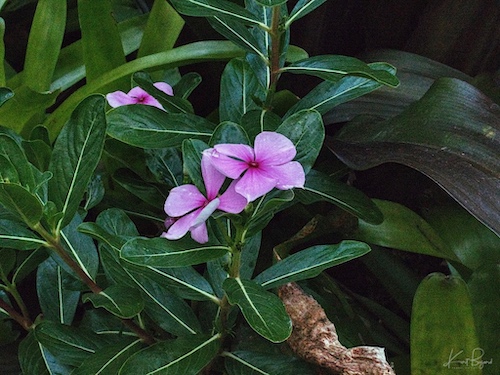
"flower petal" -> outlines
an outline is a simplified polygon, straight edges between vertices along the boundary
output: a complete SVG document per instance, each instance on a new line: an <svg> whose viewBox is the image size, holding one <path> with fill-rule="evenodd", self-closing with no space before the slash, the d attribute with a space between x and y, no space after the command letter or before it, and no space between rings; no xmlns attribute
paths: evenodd
<svg viewBox="0 0 500 375"><path fill-rule="evenodd" d="M139 104L148 105L156 107L163 110L163 106L151 95L146 92L146 91L139 87L134 87L128 92L128 96L133 100L134 100L134 103Z"/></svg>
<svg viewBox="0 0 500 375"><path fill-rule="evenodd" d="M296 154L296 149L293 143L288 138L281 134L274 132L260 132L255 139L255 161L260 164L273 165L279 165L292 161Z"/></svg>
<svg viewBox="0 0 500 375"><path fill-rule="evenodd" d="M207 227L205 222L204 222L196 227L195 227L190 230L192 239L199 243L204 243L208 242L208 236Z"/></svg>
<svg viewBox="0 0 500 375"><path fill-rule="evenodd" d="M162 236L170 240L176 240L182 238L193 226L193 224L203 209L198 209L176 220L175 223L170 226L165 234Z"/></svg>
<svg viewBox="0 0 500 375"><path fill-rule="evenodd" d="M180 217L194 210L203 206L207 201L207 200L194 185L183 185L173 188L170 192L165 202L164 209L167 215L173 217Z"/></svg>
<svg viewBox="0 0 500 375"><path fill-rule="evenodd" d="M277 180L276 188L282 190L286 190L294 188L303 188L305 183L305 175L304 170L302 166L299 162L294 161L278 166L272 166L272 174Z"/></svg>
<svg viewBox="0 0 500 375"><path fill-rule="evenodd" d="M164 82L157 82L153 84L155 87L168 95L173 96L173 87L168 84Z"/></svg>
<svg viewBox="0 0 500 375"><path fill-rule="evenodd" d="M201 163L201 167L202 175L206 189L207 195L208 200L212 200L217 197L220 189L225 180L225 176L214 167L211 161L211 158L204 153L202 157Z"/></svg>
<svg viewBox="0 0 500 375"><path fill-rule="evenodd" d="M235 214L241 212L245 208L248 203L246 198L242 195L236 192L235 188L237 181L233 181L229 186L225 192L219 197L220 203L218 209L222 211Z"/></svg>
<svg viewBox="0 0 500 375"><path fill-rule="evenodd" d="M213 166L221 173L226 176L233 179L240 177L243 172L248 168L248 164L240 158L234 158L218 151L217 148L225 145L218 145L211 149L205 150L204 153ZM243 146L247 147L251 149L249 146L243 145L230 145L233 146ZM226 147L222 147L223 151ZM244 151L243 147L241 150Z"/></svg>
<svg viewBox="0 0 500 375"><path fill-rule="evenodd" d="M116 91L106 95L106 98L109 104L112 108L116 108L117 107L136 103L136 101L125 93L121 91Z"/></svg>
<svg viewBox="0 0 500 375"><path fill-rule="evenodd" d="M200 213L196 219L192 226L195 227L206 221L218 207L220 203L220 202L219 198L216 198L203 207Z"/></svg>
<svg viewBox="0 0 500 375"><path fill-rule="evenodd" d="M236 183L235 190L238 193L242 195L246 198L249 203L260 197L266 194L270 191L276 186L277 180L271 176L264 170L257 168L251 168L246 172L240 180Z"/></svg>

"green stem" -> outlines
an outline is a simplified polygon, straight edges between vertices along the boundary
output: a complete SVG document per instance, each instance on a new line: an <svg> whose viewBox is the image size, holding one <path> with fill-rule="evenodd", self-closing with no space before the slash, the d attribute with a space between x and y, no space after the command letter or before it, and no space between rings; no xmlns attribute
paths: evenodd
<svg viewBox="0 0 500 375"><path fill-rule="evenodd" d="M14 299L17 305L21 311L23 317L28 320L30 321L29 313L27 308L20 294L19 293L15 284L10 284L10 282L7 286L6 291L10 293Z"/></svg>
<svg viewBox="0 0 500 375"><path fill-rule="evenodd" d="M270 69L271 71L269 93L266 103L270 105L273 96L276 90L276 87L280 72L280 54L281 44L280 19L280 6L275 6L272 10L272 15L270 31L269 32L271 37L270 60Z"/></svg>
<svg viewBox="0 0 500 375"><path fill-rule="evenodd" d="M17 312L15 309L2 299L0 297L0 309L1 309L5 310L10 317L21 325L25 330L29 330L33 323L29 318L25 317Z"/></svg>

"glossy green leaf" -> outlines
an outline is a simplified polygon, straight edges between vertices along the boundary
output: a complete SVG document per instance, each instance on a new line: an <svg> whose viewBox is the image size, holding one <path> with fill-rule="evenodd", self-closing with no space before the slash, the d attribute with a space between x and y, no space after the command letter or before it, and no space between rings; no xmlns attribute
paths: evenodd
<svg viewBox="0 0 500 375"><path fill-rule="evenodd" d="M14 137L7 133L0 133L0 154L4 159L2 166L4 167L0 173L1 180L6 182L17 183L27 188L29 191L34 192L36 185L34 175L26 155L19 142ZM18 177L14 180L10 180L4 176L4 170L8 161L9 167L14 169L15 175L9 174L13 177Z"/></svg>
<svg viewBox="0 0 500 375"><path fill-rule="evenodd" d="M367 222L373 224L380 224L384 219L383 214L374 202L360 191L338 180L318 171L312 170L307 175L304 189L298 189L295 191L298 199L305 204L310 204L319 201L327 201L341 208Z"/></svg>
<svg viewBox="0 0 500 375"><path fill-rule="evenodd" d="M52 150L50 146L42 140L37 139L28 141L22 140L22 145L25 152L26 156L31 164L36 168L42 171L47 171L50 161Z"/></svg>
<svg viewBox="0 0 500 375"><path fill-rule="evenodd" d="M105 188L103 183L103 179L101 174L94 174L87 188L85 197L85 201L84 210L87 211L96 206L101 202L104 197L105 192Z"/></svg>
<svg viewBox="0 0 500 375"><path fill-rule="evenodd" d="M18 355L19 361L23 374L32 374L49 375L57 373L63 374L71 372L71 367L66 365L61 364L59 360L50 353L46 348L36 341L34 333L30 332L21 342L19 346L19 351Z"/></svg>
<svg viewBox="0 0 500 375"><path fill-rule="evenodd" d="M313 367L295 357L278 354L253 352L247 351L235 351L231 352L224 352L223 355L225 358L225 368L229 375L294 375L298 374L305 375L311 375L315 374Z"/></svg>
<svg viewBox="0 0 500 375"><path fill-rule="evenodd" d="M45 319L64 324L70 325L73 321L78 303L80 299L80 291L68 290L66 283L73 281L73 277L71 276L59 266L53 258L49 258L38 266L37 273L37 277L36 290L41 309Z"/></svg>
<svg viewBox="0 0 500 375"><path fill-rule="evenodd" d="M285 23L285 27L289 27L291 23L300 18L301 18L314 10L327 1L325 0L299 0L295 5Z"/></svg>
<svg viewBox="0 0 500 375"><path fill-rule="evenodd" d="M370 251L370 247L364 243L350 240L346 240L336 245L317 245L293 254L280 261L259 274L254 280L267 289L273 288L293 281L297 281L315 277L324 270L362 256Z"/></svg>
<svg viewBox="0 0 500 375"><path fill-rule="evenodd" d="M38 197L29 192L26 188L16 184L4 183L0 183L0 202L3 206L8 211L25 222L28 226L32 227L39 223L43 213L43 208Z"/></svg>
<svg viewBox="0 0 500 375"><path fill-rule="evenodd" d="M185 99L181 97L173 96L169 95L155 87L153 82L151 78L147 73L143 72L138 72L133 75L133 81L137 83L140 87L155 98L163 107L166 112L173 113L193 113L194 111L192 106L190 102Z"/></svg>
<svg viewBox="0 0 500 375"><path fill-rule="evenodd" d="M254 139L258 133L265 131L275 131L281 123L281 119L278 115L273 112L265 110L252 110L245 113L241 120L241 125L247 133L250 139ZM280 94L276 94L277 97Z"/></svg>
<svg viewBox="0 0 500 375"><path fill-rule="evenodd" d="M263 6L270 7L272 7L283 4L287 2L287 0L255 0L256 2L257 3Z"/></svg>
<svg viewBox="0 0 500 375"><path fill-rule="evenodd" d="M259 108L255 101L259 101L264 102L266 93L264 88L260 83L254 72L246 61L241 59L232 59L226 66L221 78L221 87L219 115L221 121L232 121L239 124L242 116L250 110Z"/></svg>
<svg viewBox="0 0 500 375"><path fill-rule="evenodd" d="M213 336L198 335L190 337L182 337L172 340L161 342L144 349L138 352L125 362L119 373L121 375L151 374L174 375L180 374L187 375L197 375L217 354L220 344L219 335Z"/></svg>
<svg viewBox="0 0 500 375"><path fill-rule="evenodd" d="M213 146L219 144L227 143L240 144L250 144L249 138L244 129L239 125L233 122L226 121L228 122L222 122L215 130L209 142L210 145Z"/></svg>
<svg viewBox="0 0 500 375"><path fill-rule="evenodd" d="M249 280L243 280L239 278L229 278L224 281L223 286L227 296L228 300L232 305L237 304L240 308L246 320L255 331L270 341L276 343L284 341L290 336L292 329L292 324L290 319L281 300L274 294L267 291L257 283Z"/></svg>
<svg viewBox="0 0 500 375"><path fill-rule="evenodd" d="M458 278L437 273L433 273L426 277L419 286L414 298L411 322L411 365L412 375L435 374L449 374L451 370L464 371L468 374L481 374L482 372L479 366L470 366L470 360L478 354L474 351L480 347L476 335L471 303L467 287L464 281Z"/></svg>
<svg viewBox="0 0 500 375"><path fill-rule="evenodd" d="M12 284L19 284L27 276L41 264L49 255L45 248L39 248L29 253L24 253L28 256L24 257L18 257L18 265L13 275L12 280Z"/></svg>
<svg viewBox="0 0 500 375"><path fill-rule="evenodd" d="M485 363L483 369L483 375L494 375L500 371L500 353L498 353L499 341L498 333L500 321L500 292L498 286L500 283L500 268L499 264L491 263L476 270L472 275L467 284L470 295L474 317L477 335L479 340L480 348L485 352L482 360L489 361L492 359L492 363Z"/></svg>
<svg viewBox="0 0 500 375"><path fill-rule="evenodd" d="M10 249L0 248L0 260L1 258L0 267L0 280L5 282L6 281L10 279L7 277L12 270L15 266L16 262L16 252L12 249Z"/></svg>
<svg viewBox="0 0 500 375"><path fill-rule="evenodd" d="M124 319L128 319L132 318L141 312L144 307L144 302L139 292L135 289L128 288L120 285L112 285L107 288L98 294L86 294L82 297L82 301L86 302L90 301L95 308L103 307L114 315Z"/></svg>
<svg viewBox="0 0 500 375"><path fill-rule="evenodd" d="M158 208L163 206L166 196L161 189L161 186L145 181L131 171L121 168L113 173L113 180L119 185L132 194L154 207Z"/></svg>
<svg viewBox="0 0 500 375"><path fill-rule="evenodd" d="M180 267L198 264L223 256L231 249L227 246L212 244L200 244L189 238L185 238L175 241L171 241L164 238L135 238L128 241L121 249L121 257L126 260L132 263L145 266L160 267Z"/></svg>
<svg viewBox="0 0 500 375"><path fill-rule="evenodd" d="M154 1L153 5L149 14L148 19L144 33L138 53L138 57L146 56L151 54L168 50L174 47L174 45L185 23L181 16L176 12L168 2L164 1ZM162 29L161 33L157 32Z"/></svg>
<svg viewBox="0 0 500 375"><path fill-rule="evenodd" d="M350 76L342 78L336 82L324 81L318 85L299 101L285 114L285 118L294 113L304 109L312 109L316 110L323 115L337 106L344 103L352 100L369 93L381 87L383 84L368 78ZM395 75L395 69L390 65L383 63L367 64L374 69L386 70Z"/></svg>
<svg viewBox="0 0 500 375"><path fill-rule="evenodd" d="M457 260L456 256L431 225L414 212L407 208L397 203L379 200L373 201L383 214L384 220L381 224L377 225L371 224L360 219L358 228L352 235L356 239L386 247L444 258L452 260Z"/></svg>
<svg viewBox="0 0 500 375"><path fill-rule="evenodd" d="M103 149L106 132L106 121L104 111L104 97L95 95L85 99L76 109L55 143L49 170L53 173L53 177L49 182L49 198L63 215L58 224L58 229L62 228L71 221L78 208L99 161Z"/></svg>
<svg viewBox="0 0 500 375"><path fill-rule="evenodd" d="M202 78L200 74L195 72L189 72L183 75L178 82L174 85L173 89L175 94L185 99L187 99L194 90L202 81Z"/></svg>
<svg viewBox="0 0 500 375"><path fill-rule="evenodd" d="M97 352L105 343L104 339L92 331L46 320L35 325L34 333L36 340L60 361L61 363L74 366L79 366L85 358Z"/></svg>
<svg viewBox="0 0 500 375"><path fill-rule="evenodd" d="M130 105L116 108L108 113L107 118L109 124L108 133L110 136L128 144L143 148L153 148L176 147L180 145L184 139L191 138L207 138L211 136L210 124L203 118L193 115L185 113L181 114L168 113L152 106L138 105Z"/></svg>
<svg viewBox="0 0 500 375"><path fill-rule="evenodd" d="M0 247L10 248L20 250L32 250L44 245L46 245L46 242L40 238L31 231L17 222L0 219Z"/></svg>
<svg viewBox="0 0 500 375"><path fill-rule="evenodd" d="M420 171L435 181L472 214L498 234L500 233L500 202L497 198L500 187L500 165L498 155L500 148L499 139L496 135L500 129L500 111L491 100L471 85L455 79L443 78L436 81L423 97L398 116L386 121L368 127L360 123L352 123L344 127L335 141L327 141L327 146L344 162L354 169L366 169L387 162L394 162L404 164Z"/></svg>
<svg viewBox="0 0 500 375"><path fill-rule="evenodd" d="M294 114L283 121L276 131L284 135L292 141L296 148L297 152L294 160L301 163L306 174L307 174L313 165L321 149L325 135L324 125L320 114L314 110L304 110Z"/></svg>
<svg viewBox="0 0 500 375"><path fill-rule="evenodd" d="M83 57L86 73L86 78L88 82L96 81L101 75L115 68L120 66L126 62L118 29L112 13L111 0L78 0L78 14L81 34Z"/></svg>
<svg viewBox="0 0 500 375"><path fill-rule="evenodd" d="M14 95L13 91L9 89L4 87L0 87L0 107L6 102L14 96Z"/></svg>
<svg viewBox="0 0 500 375"><path fill-rule="evenodd" d="M207 144L200 140L194 139L186 139L182 144L183 172L190 178L192 182L199 190L202 194L206 194L205 184L202 177L201 168L201 164L202 152L209 147Z"/></svg>
<svg viewBox="0 0 500 375"><path fill-rule="evenodd" d="M26 53L24 68L24 83L35 91L40 92L48 91L52 82L52 78L61 47L65 31L66 21L66 7L67 2L64 0L39 0L38 2L30 32Z"/></svg>
<svg viewBox="0 0 500 375"><path fill-rule="evenodd" d="M126 360L143 348L143 343L139 340L135 340L131 342L122 343L102 348L99 351L85 359L79 367L71 372L72 375L105 374L118 374L121 367Z"/></svg>
<svg viewBox="0 0 500 375"><path fill-rule="evenodd" d="M372 69L369 65L353 57L338 55L323 55L321 56L316 56L300 61L294 63L282 69L283 72L288 72L298 74L306 74L316 76L322 79L336 81L344 76L349 75L359 76L372 79L382 84L394 87L398 87L399 81L395 75L385 70Z"/></svg>
<svg viewBox="0 0 500 375"><path fill-rule="evenodd" d="M171 148L153 149L145 149L146 164L151 172L153 173L158 181L165 183L172 187L178 186L182 184L183 178L182 162L178 150L172 146Z"/></svg>
<svg viewBox="0 0 500 375"><path fill-rule="evenodd" d="M254 15L242 7L227 0L172 0L172 2L175 7L180 13L190 16L197 16L201 17L214 16L223 16L228 17L240 22L254 24L258 24L259 22L254 16Z"/></svg>

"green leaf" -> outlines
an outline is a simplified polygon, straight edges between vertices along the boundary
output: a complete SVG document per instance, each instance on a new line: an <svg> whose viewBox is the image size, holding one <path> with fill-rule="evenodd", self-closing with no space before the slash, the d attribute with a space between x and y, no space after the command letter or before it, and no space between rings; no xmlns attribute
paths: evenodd
<svg viewBox="0 0 500 375"><path fill-rule="evenodd" d="M317 245L293 254L275 264L258 275L254 280L265 288L268 289L294 281L304 280L315 277L324 270L362 256L370 251L370 247L364 243L350 240L346 240L336 245Z"/></svg>
<svg viewBox="0 0 500 375"><path fill-rule="evenodd" d="M259 108L255 101L256 100L263 102L265 99L266 92L247 61L240 59L233 59L226 65L221 78L221 87L219 115L221 121L231 121L236 123L240 123L242 116L250 110Z"/></svg>
<svg viewBox="0 0 500 375"><path fill-rule="evenodd" d="M254 17L254 15L242 7L238 5L225 0L172 0L174 7L181 13L190 16L206 17L209 16L223 16L228 17L242 23L259 24L259 20Z"/></svg>
<svg viewBox="0 0 500 375"><path fill-rule="evenodd" d="M104 197L105 193L105 189L101 174L94 174L87 188L85 200L84 210L87 211L96 206L101 202Z"/></svg>
<svg viewBox="0 0 500 375"><path fill-rule="evenodd" d="M272 7L283 4L287 2L287 0L255 0L256 2L257 3L267 7Z"/></svg>
<svg viewBox="0 0 500 375"><path fill-rule="evenodd" d="M482 372L479 366L470 366L470 358L475 356L475 351L479 346L474 325L474 319L469 294L466 285L463 280L452 276L448 276L438 273L433 273L426 277L419 286L414 298L411 322L411 371L413 375L433 374L437 375L450 373L450 369L465 371L469 374L481 374ZM489 359L485 357L481 360Z"/></svg>
<svg viewBox="0 0 500 375"><path fill-rule="evenodd" d="M71 372L72 375L105 374L118 374L121 367L127 359L128 359L133 355L143 348L142 340L137 340L130 342L122 343L102 348L97 352L86 358L79 367Z"/></svg>
<svg viewBox="0 0 500 375"><path fill-rule="evenodd" d="M115 108L108 113L107 118L109 126L108 133L110 136L123 142L131 145L143 148L154 148L179 147L184 139L193 138L206 138L212 135L210 128L211 124L203 118L198 116L186 113L181 114L175 113L167 113L155 107L143 105L129 105Z"/></svg>
<svg viewBox="0 0 500 375"><path fill-rule="evenodd" d="M194 139L186 139L182 144L183 169L185 174L187 174L193 183L199 190L202 194L206 194L205 184L202 177L201 168L201 164L202 152L209 147L207 144L200 140Z"/></svg>
<svg viewBox="0 0 500 375"><path fill-rule="evenodd" d="M226 246L214 244L200 244L188 238L184 238L176 241L171 241L164 238L135 238L128 241L121 249L121 257L126 260L132 263L144 266L161 267L180 267L198 264L223 256L231 249Z"/></svg>
<svg viewBox="0 0 500 375"><path fill-rule="evenodd" d="M45 319L64 324L70 325L73 321L80 298L80 292L68 289L66 284L73 281L75 279L60 267L53 258L49 258L38 266L37 273L37 277L36 290L41 309Z"/></svg>
<svg viewBox="0 0 500 375"><path fill-rule="evenodd" d="M42 375L61 374L69 373L71 371L71 367L60 363L59 359L46 350L46 348L36 341L34 332L30 332L21 342L19 346L19 361L23 374L38 374Z"/></svg>
<svg viewBox="0 0 500 375"><path fill-rule="evenodd" d="M468 282L468 288L470 295L476 328L477 335L479 340L480 348L484 350L484 356L481 360L489 360L493 358L492 363L485 364L482 372L486 375L492 375L498 373L500 369L499 355L498 350L498 333L500 318L500 299L498 285L500 285L500 265L492 263L484 266L476 270L472 275Z"/></svg>
<svg viewBox="0 0 500 375"><path fill-rule="evenodd" d="M265 110L252 110L245 113L241 120L241 125L247 133L250 139L254 139L258 133L265 131L276 131L281 122L281 118L273 112Z"/></svg>
<svg viewBox="0 0 500 375"><path fill-rule="evenodd" d="M29 192L26 188L16 184L4 183L0 183L0 202L4 208L26 223L28 226L33 227L38 224L43 214L43 208L38 197Z"/></svg>
<svg viewBox="0 0 500 375"><path fill-rule="evenodd" d="M12 271L16 264L16 252L12 249L8 249L0 248L0 260L1 258L0 267L0 281L6 282L8 279L7 277L11 271Z"/></svg>
<svg viewBox="0 0 500 375"><path fill-rule="evenodd" d="M23 149L22 148L20 143L14 137L7 133L2 132L0 135L0 154L3 158L2 166L4 167L0 173L1 180L7 182L18 183L27 188L30 192L35 192L36 185L34 175L32 170L32 166L29 162ZM4 177L4 169L9 163L9 168L15 172L16 179L9 181Z"/></svg>
<svg viewBox="0 0 500 375"><path fill-rule="evenodd" d="M233 122L226 121L221 123L215 130L209 142L210 145L213 146L219 144L227 143L238 144L250 144L249 138L244 129L239 125Z"/></svg>
<svg viewBox="0 0 500 375"><path fill-rule="evenodd" d="M137 290L118 285L112 285L98 294L86 294L82 297L82 301L86 302L90 301L95 308L103 307L114 315L124 319L131 319L142 311L144 307L144 302L140 294Z"/></svg>
<svg viewBox="0 0 500 375"><path fill-rule="evenodd" d="M6 85L6 77L4 63L0 64L0 107L4 102L4 101L8 100L12 93L9 89L2 87ZM5 21L0 16L0 61L4 62L5 54L5 46L4 42L5 26ZM0 2L0 11L2 7L2 5Z"/></svg>
<svg viewBox="0 0 500 375"><path fill-rule="evenodd" d="M177 83L173 87L175 95L179 96L185 99L187 99L194 90L201 83L202 79L201 74L194 72L188 72L187 74L183 75Z"/></svg>
<svg viewBox="0 0 500 375"><path fill-rule="evenodd" d="M65 31L66 21L66 7L67 2L64 0L39 0L37 6L34 17L29 36L24 67L24 83L35 91L40 92L49 91L51 84L53 75L58 58Z"/></svg>
<svg viewBox="0 0 500 375"><path fill-rule="evenodd" d="M282 72L288 72L298 74L306 74L316 76L326 80L337 81L344 76L349 75L359 76L372 79L382 84L397 88L399 82L398 78L393 74L387 71L374 69L367 64L358 59L352 57L339 55L322 55L313 57L293 63L286 67L282 68Z"/></svg>
<svg viewBox="0 0 500 375"><path fill-rule="evenodd" d="M96 81L101 75L115 68L120 66L126 62L118 29L112 13L111 0L80 0L78 3L78 14L81 34L83 57L86 73L86 78L88 82Z"/></svg>
<svg viewBox="0 0 500 375"><path fill-rule="evenodd" d="M50 161L52 150L50 146L42 140L37 139L38 140L22 141L22 146L29 161L36 168L41 171L47 171Z"/></svg>
<svg viewBox="0 0 500 375"><path fill-rule="evenodd" d="M98 351L104 344L103 339L97 334L89 330L66 325L46 320L44 320L35 326L34 333L36 340L60 361L61 363L74 366L79 366L84 359Z"/></svg>
<svg viewBox="0 0 500 375"><path fill-rule="evenodd" d="M455 79L443 78L436 81L421 99L408 107L403 113L389 120L368 126L360 123L350 123L342 129L335 141L327 140L326 145L348 166L355 169L366 169L388 162L394 162L406 165L420 171L435 181L472 214L498 234L500 234L500 202L497 198L500 187L500 160L497 156L500 149L500 138L494 135L500 131L500 111L491 100L471 85Z"/></svg>
<svg viewBox="0 0 500 375"><path fill-rule="evenodd" d="M292 329L292 324L283 304L281 300L274 294L267 291L257 283L249 280L242 280L239 278L229 278L224 281L223 286L229 301L232 305L237 304L240 308L246 320L255 331L270 341L276 343L284 341L290 336Z"/></svg>
<svg viewBox="0 0 500 375"><path fill-rule="evenodd" d="M20 250L32 250L40 247L46 245L46 242L41 239L23 225L13 221L0 219L0 247L10 248Z"/></svg>
<svg viewBox="0 0 500 375"><path fill-rule="evenodd" d="M0 107L6 102L14 96L14 95L13 91L9 89L4 87L0 87Z"/></svg>
<svg viewBox="0 0 500 375"><path fill-rule="evenodd" d="M276 131L282 134L291 140L297 149L297 154L293 160L300 162L303 167L306 175L313 165L321 149L325 135L324 125L320 114L314 110L303 110L285 119L282 124L278 127Z"/></svg>
<svg viewBox="0 0 500 375"><path fill-rule="evenodd" d="M381 87L382 84L371 79L360 77L348 76L342 78L336 82L324 81L318 85L299 101L285 114L285 118L292 114L304 109L312 109L316 110L323 115L337 106L344 103L369 93ZM373 64L368 64L371 68L390 71L390 73L395 74L394 68L390 65L383 63L375 63Z"/></svg>
<svg viewBox="0 0 500 375"><path fill-rule="evenodd" d="M119 185L132 194L136 196L145 202L156 208L162 207L165 201L166 197L161 189L161 186L147 182L131 171L120 167L113 175L113 180Z"/></svg>
<svg viewBox="0 0 500 375"><path fill-rule="evenodd" d="M218 352L220 343L218 335L210 337L202 335L196 335L189 337L182 337L172 340L161 342L153 345L138 352L127 360L119 372L120 375L154 374L171 375L183 374L184 375L197 375L207 364L211 362Z"/></svg>
<svg viewBox="0 0 500 375"><path fill-rule="evenodd" d="M106 134L106 121L104 111L104 100L102 96L95 95L84 100L76 109L55 143L49 167L54 176L49 182L49 198L63 214L57 226L58 230L68 224L72 219L77 210L100 159Z"/></svg>
<svg viewBox="0 0 500 375"><path fill-rule="evenodd" d="M278 354L253 352L247 351L234 351L232 352L225 352L222 354L225 358L225 368L229 375L294 375L298 374L305 375L311 375L316 374L311 366L295 357Z"/></svg>
<svg viewBox="0 0 500 375"><path fill-rule="evenodd" d="M296 21L297 19L301 18L314 10L327 1L325 0L299 0L295 5L285 23L285 27L288 28L292 22Z"/></svg>
<svg viewBox="0 0 500 375"><path fill-rule="evenodd" d="M350 213L371 224L381 224L384 218L383 214L374 202L360 191L330 176L314 170L311 170L307 175L304 189L298 189L295 191L298 199L305 204L310 204L319 201L326 201L336 205Z"/></svg>
<svg viewBox="0 0 500 375"><path fill-rule="evenodd" d="M182 163L179 152L176 148L172 147L171 148L153 149L145 149L146 164L158 181L165 183L172 187L181 185L183 180L183 174Z"/></svg>
<svg viewBox="0 0 500 375"><path fill-rule="evenodd" d="M360 218L358 229L351 235L356 239L381 246L428 255L453 260L458 260L456 256L450 249L433 227L413 211L397 203L379 200L373 201L383 214L384 220L381 224L375 225L364 221Z"/></svg>
<svg viewBox="0 0 500 375"><path fill-rule="evenodd" d="M18 262L19 264L13 275L12 279L12 283L19 285L19 283L42 263L49 255L45 248L39 248L35 250L28 254L26 253L22 253L28 255L23 259L22 257L18 257Z"/></svg>

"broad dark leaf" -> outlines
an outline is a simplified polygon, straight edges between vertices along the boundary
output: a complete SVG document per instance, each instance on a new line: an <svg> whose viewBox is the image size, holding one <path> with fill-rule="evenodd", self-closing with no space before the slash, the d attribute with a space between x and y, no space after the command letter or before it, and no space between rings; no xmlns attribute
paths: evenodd
<svg viewBox="0 0 500 375"><path fill-rule="evenodd" d="M497 196L500 189L500 138L496 135L500 130L500 110L491 100L471 85L455 79L442 78L436 81L426 94L401 114L389 120L368 126L364 123L354 122L345 126L336 138L327 140L327 145L341 160L353 169L367 169L388 162L401 163L416 169L430 177L471 213L500 235L500 201Z"/></svg>
<svg viewBox="0 0 500 375"><path fill-rule="evenodd" d="M24 226L16 222L8 220L0 220L0 246L3 247L21 250L32 250L46 244L46 243L31 231Z"/></svg>
<svg viewBox="0 0 500 375"><path fill-rule="evenodd" d="M179 13L191 16L205 17L208 16L223 16L228 17L242 23L258 24L260 22L254 16L254 15L242 7L227 0L172 0L173 5Z"/></svg>
<svg viewBox="0 0 500 375"><path fill-rule="evenodd" d="M225 368L229 375L294 375L298 374L305 375L311 375L315 374L313 367L295 357L278 354L243 351L235 351L233 352L224 352L223 355L225 358Z"/></svg>
<svg viewBox="0 0 500 375"><path fill-rule="evenodd" d="M103 307L114 315L126 319L130 319L140 313L144 307L144 302L139 292L135 289L129 288L125 286L117 285L112 285L107 288L98 294L91 293L83 296L82 301L85 302L90 301L95 308Z"/></svg>

